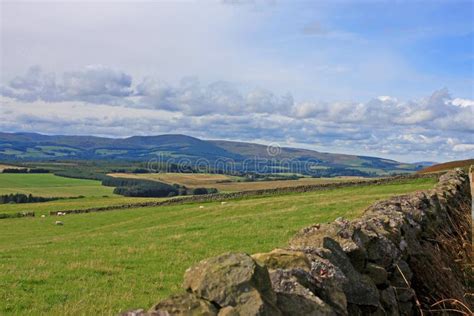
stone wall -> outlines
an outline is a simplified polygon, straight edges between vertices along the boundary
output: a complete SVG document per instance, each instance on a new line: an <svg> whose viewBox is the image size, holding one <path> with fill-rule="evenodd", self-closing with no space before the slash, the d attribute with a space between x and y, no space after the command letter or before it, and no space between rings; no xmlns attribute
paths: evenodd
<svg viewBox="0 0 474 316"><path fill-rule="evenodd" d="M431 190L392 198L369 207L361 218L351 221L339 219L329 224L318 224L304 229L291 239L287 247L269 252L250 255L243 253L229 253L202 261L186 271L184 278L183 293L172 296L158 303L147 311L139 310L127 312L122 315L217 315L221 316L242 315L424 315L457 309L468 315L472 309L472 296L466 295L469 291L468 286L473 283L471 260L471 194L468 175L459 169L441 176L437 185Z"/></svg>
<svg viewBox="0 0 474 316"><path fill-rule="evenodd" d="M9 213L0 213L0 219L14 218L29 217L35 217L35 212L27 211L23 211L25 212Z"/></svg>
<svg viewBox="0 0 474 316"><path fill-rule="evenodd" d="M346 187L368 185L380 185L390 183L395 183L409 179L428 178L433 178L438 176L437 172L430 174L412 174L366 180L357 180L332 183L313 184L279 188L243 191L226 193L220 193L201 195L183 196L172 198L165 200L135 203L80 209L74 209L50 211L50 215L58 215L58 213L70 214L74 214L109 211L134 208L163 206L174 205L189 203L196 203L215 202L255 196L261 196L276 195L292 193L301 193L313 191L318 191Z"/></svg>

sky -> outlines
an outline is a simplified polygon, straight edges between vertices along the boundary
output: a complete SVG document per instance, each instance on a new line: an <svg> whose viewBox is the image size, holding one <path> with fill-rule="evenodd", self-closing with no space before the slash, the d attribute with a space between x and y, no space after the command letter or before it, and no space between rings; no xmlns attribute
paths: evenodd
<svg viewBox="0 0 474 316"><path fill-rule="evenodd" d="M474 157L474 1L271 1L234 0L182 1L0 1L0 132L37 132L45 134L88 135L119 137L137 135L184 134L205 139L220 139L272 143L321 151L376 156L405 161L444 161Z"/></svg>

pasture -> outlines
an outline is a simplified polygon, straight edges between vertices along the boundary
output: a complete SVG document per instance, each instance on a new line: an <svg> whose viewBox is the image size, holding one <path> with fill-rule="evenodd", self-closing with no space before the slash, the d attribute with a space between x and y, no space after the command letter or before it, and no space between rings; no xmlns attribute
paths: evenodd
<svg viewBox="0 0 474 316"><path fill-rule="evenodd" d="M351 187L319 191L233 200L224 205L217 203L187 204L65 216L61 218L65 226L54 226L55 217L6 219L0 221L0 314L98 315L115 315L121 311L136 307L149 307L159 299L179 290L184 270L202 259L228 251L255 252L268 251L284 244L300 229L311 224L331 221L338 217L354 218L360 215L367 206L376 201L395 195L430 188L436 183L434 179L410 179L397 183L368 186Z"/></svg>
<svg viewBox="0 0 474 316"><path fill-rule="evenodd" d="M32 194L36 196L53 197L65 197L88 196L95 196L112 195L113 189L114 188L102 186L99 181L78 179L68 178L56 176L53 174L7 174L2 173L0 176L0 194L21 193L28 194Z"/></svg>
<svg viewBox="0 0 474 316"><path fill-rule="evenodd" d="M114 187L102 186L100 181L67 178L56 176L52 174L6 174L0 173L0 195L14 193L33 194L34 196L51 197L73 197L84 196L80 198L63 199L54 201L39 203L5 204L0 204L0 213L13 213L27 211L33 211L38 215L45 214L51 211L74 209L80 209L96 207L121 205L130 203L157 200L156 198L131 198L113 194Z"/></svg>
<svg viewBox="0 0 474 316"><path fill-rule="evenodd" d="M236 192L243 191L260 190L276 188L293 187L298 186L342 182L355 179L362 180L365 178L353 177L327 178L301 178L297 180L279 180L267 181L239 182L238 180L243 178L228 175L195 173L157 173L141 174L119 173L111 173L110 176L126 178L131 178L152 180L159 181L171 184L179 184L190 188L203 187L210 187L215 188L222 192Z"/></svg>

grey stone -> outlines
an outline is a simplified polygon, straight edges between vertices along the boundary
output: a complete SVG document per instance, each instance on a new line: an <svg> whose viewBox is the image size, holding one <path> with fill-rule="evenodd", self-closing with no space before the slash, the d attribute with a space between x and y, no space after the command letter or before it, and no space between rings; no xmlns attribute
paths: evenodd
<svg viewBox="0 0 474 316"><path fill-rule="evenodd" d="M216 304L222 307L233 306L237 312L246 315L281 315L280 311L276 307L276 296L272 288L268 272L266 268L256 263L249 255L241 253L229 253L202 261L195 266L187 270L184 277L184 288L198 296Z"/></svg>

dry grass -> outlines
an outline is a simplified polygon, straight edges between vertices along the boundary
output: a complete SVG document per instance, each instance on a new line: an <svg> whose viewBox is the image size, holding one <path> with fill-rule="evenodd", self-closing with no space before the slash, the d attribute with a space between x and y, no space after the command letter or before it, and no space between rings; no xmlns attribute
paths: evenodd
<svg viewBox="0 0 474 316"><path fill-rule="evenodd" d="M1 172L5 169L21 169L24 167L20 167L11 165L4 164L0 164L0 172Z"/></svg>
<svg viewBox="0 0 474 316"><path fill-rule="evenodd" d="M472 291L474 283L474 276L472 256L472 214L468 211L472 209L472 201L467 199L457 201L455 205L448 209L447 218L436 232L437 236L432 244L427 242L422 246L426 249L424 258L418 258L420 266L418 271L413 271L416 279L423 280L424 285L417 289L423 300L425 311L433 314L438 313L449 314L472 315L472 306L474 306L474 295ZM472 173L471 175L471 194L473 190Z"/></svg>
<svg viewBox="0 0 474 316"><path fill-rule="evenodd" d="M200 173L196 174L186 173L164 173L142 174L118 173L108 174L114 177L129 178L142 179L146 179L165 182L165 183L176 184L184 185L191 188L198 187L214 186L221 181L233 181L237 178L232 176L217 174L210 174Z"/></svg>
<svg viewBox="0 0 474 316"><path fill-rule="evenodd" d="M422 170L418 172L421 173L429 173L445 171L450 170L456 168L463 168L467 169L470 165L474 165L474 159L467 159L469 160L464 160L454 161L438 164L425 168Z"/></svg>
<svg viewBox="0 0 474 316"><path fill-rule="evenodd" d="M217 189L222 192L228 192L245 191L269 189L301 186L308 185L342 182L356 179L360 180L365 178L353 177L325 178L303 178L296 180L255 181L253 182L237 182L238 177L234 177L226 175L212 174L197 174L175 173L140 174L118 173L108 174L114 177L134 178L139 179L145 179L165 182L171 184L179 184L190 188L203 187L212 187ZM228 182L221 182L223 181L230 181Z"/></svg>

